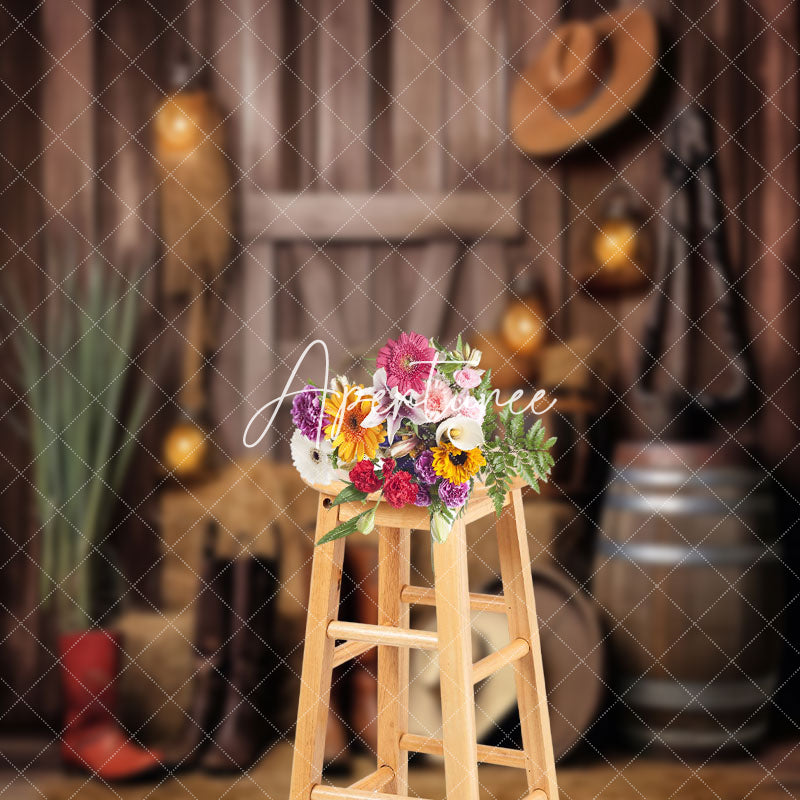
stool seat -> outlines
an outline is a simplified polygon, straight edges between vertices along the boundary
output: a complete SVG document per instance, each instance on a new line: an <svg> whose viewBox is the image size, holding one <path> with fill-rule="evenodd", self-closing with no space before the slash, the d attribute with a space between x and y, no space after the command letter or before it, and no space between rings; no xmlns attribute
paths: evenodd
<svg viewBox="0 0 800 800"><path fill-rule="evenodd" d="M339 507L339 522L345 522L363 512L368 504L380 501L376 512L375 525L407 527L411 530L429 530L430 524L428 509L419 507L407 506L401 509L395 509L382 499L379 491L368 495L365 501L367 505L361 502L342 503ZM484 483L475 481L463 518L465 524L475 521L495 512L494 505L488 493ZM348 485L339 481L324 485L307 484L318 492L330 502ZM521 478L514 478L509 491L520 489L527 485ZM510 491L504 504L509 505Z"/></svg>
<svg viewBox="0 0 800 800"><path fill-rule="evenodd" d="M492 763L526 770L529 793L525 800L558 800L558 794L521 491L522 481L516 480L507 494L497 525L503 596L470 593L468 586L466 524L496 511L483 484L475 485L467 507L456 521L446 542L432 544L435 580L433 588L412 585L410 578L410 532L429 529L428 509L409 506L396 510L383 500L378 504L373 534L379 537L378 596L378 623L373 625L337 619L346 536L316 547L313 560L298 713L289 800L391 800L408 797L408 752L424 753L444 758L447 800L479 800L478 763ZM348 787L334 787L322 784L322 765L333 670L372 649L378 649L378 737L376 770ZM475 728L474 685L508 665L514 668L523 744L522 750L477 744ZM442 731L428 737L408 733L409 648L437 651L441 675ZM470 623L472 609L507 615L510 644L473 663ZM365 511L363 502L332 504L345 483L313 487L320 493L315 542L339 524ZM414 604L436 606L437 631L415 630L409 626L409 608ZM377 493L366 499L373 503L380 498Z"/></svg>

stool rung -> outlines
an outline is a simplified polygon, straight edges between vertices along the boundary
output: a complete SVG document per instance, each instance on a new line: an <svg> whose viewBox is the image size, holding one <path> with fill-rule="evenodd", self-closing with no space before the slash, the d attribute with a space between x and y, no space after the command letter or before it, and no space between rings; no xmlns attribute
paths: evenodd
<svg viewBox="0 0 800 800"><path fill-rule="evenodd" d="M333 668L340 666L355 658L371 650L375 645L370 643L353 641L349 641L335 647L333 661Z"/></svg>
<svg viewBox="0 0 800 800"><path fill-rule="evenodd" d="M477 744L477 762L485 763L522 769L526 769L526 757L524 751L515 749ZM414 734L402 734L400 741L400 748L407 751L439 756L444 755L444 746L441 740Z"/></svg>
<svg viewBox="0 0 800 800"><path fill-rule="evenodd" d="M501 595L497 595L477 593L469 593L470 605L473 610L504 614L506 613L505 598ZM430 606L436 606L434 589L408 585L401 590L401 600L406 603Z"/></svg>
<svg viewBox="0 0 800 800"><path fill-rule="evenodd" d="M438 638L435 632L394 627L342 621L335 620L329 623L327 630L328 638L368 643L375 645L384 645L402 647L409 647L432 650L438 647Z"/></svg>
<svg viewBox="0 0 800 800"><path fill-rule="evenodd" d="M392 768L386 765L382 765L378 769L355 782L348 787L349 789L376 792L383 790L386 786L394 777L394 772Z"/></svg>
<svg viewBox="0 0 800 800"><path fill-rule="evenodd" d="M525 639L517 638L508 644L473 664L473 683L475 684L488 677L507 665L512 663L526 656L530 651L529 643Z"/></svg>
<svg viewBox="0 0 800 800"><path fill-rule="evenodd" d="M311 790L311 800L412 800L410 797L371 791L367 790L360 790L346 787L342 788L318 784ZM422 798L413 798L414 800L425 800Z"/></svg>

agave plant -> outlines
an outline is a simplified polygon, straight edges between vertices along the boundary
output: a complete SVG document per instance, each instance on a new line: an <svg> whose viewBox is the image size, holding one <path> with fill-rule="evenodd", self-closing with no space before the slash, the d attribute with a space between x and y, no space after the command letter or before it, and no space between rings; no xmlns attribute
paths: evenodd
<svg viewBox="0 0 800 800"><path fill-rule="evenodd" d="M100 262L90 262L78 278L74 272L45 304L42 325L34 326L17 297L13 303L18 330L12 334L19 361L31 449L33 486L38 522L42 603L55 607L57 623L62 630L86 628L91 622L93 593L101 548L108 535L110 523L131 458L138 432L143 420L150 392L141 389L131 397L131 365L140 303L136 289L124 279L117 278Z"/></svg>

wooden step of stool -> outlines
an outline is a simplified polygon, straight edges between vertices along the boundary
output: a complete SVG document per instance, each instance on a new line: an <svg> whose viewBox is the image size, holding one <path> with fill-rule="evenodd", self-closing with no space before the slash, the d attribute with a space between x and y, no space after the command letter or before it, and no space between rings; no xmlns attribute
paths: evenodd
<svg viewBox="0 0 800 800"><path fill-rule="evenodd" d="M558 800L558 795L528 549L520 488L514 487L496 525L504 596L469 593L465 522L495 512L484 492L476 491L463 517L457 521L446 543L433 545L435 589L417 587L410 584L410 528L427 529L427 517L416 508L396 510L381 502L376 513L376 530L379 537L378 625L339 621L338 612L345 538L317 547L314 552L294 753L289 800L391 800L408 797L408 751L444 757L447 800L479 800L478 763L487 763L525 769L529 792L526 800ZM374 648L378 651L378 737L376 770L345 789L322 784L322 764L333 669ZM474 685L507 665L514 665L523 744L522 750L478 745L475 732ZM409 648L436 650L439 656L443 726L441 740L408 733ZM471 657L470 609L507 614L511 643L474 664ZM351 504L331 506L332 492L321 489L315 541L359 510ZM409 609L412 604L436 606L437 632L410 629Z"/></svg>

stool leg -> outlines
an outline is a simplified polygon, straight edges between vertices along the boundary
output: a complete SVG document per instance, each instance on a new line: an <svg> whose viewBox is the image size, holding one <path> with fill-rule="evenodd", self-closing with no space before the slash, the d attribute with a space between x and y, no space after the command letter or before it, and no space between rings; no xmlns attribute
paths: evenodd
<svg viewBox="0 0 800 800"><path fill-rule="evenodd" d="M518 637L530 642L530 653L514 664L523 744L526 756L526 768L529 790L544 790L548 800L558 800L558 792L543 671L540 639L536 614L528 543L521 494L521 490L517 489L512 492L510 505L506 507L497 523L497 528L501 573L508 618L509 635L512 640Z"/></svg>
<svg viewBox="0 0 800 800"><path fill-rule="evenodd" d="M404 647L378 646L378 724L377 767L389 766L396 776L385 790L389 794L408 795L408 754L399 747L400 737L408 731L409 648ZM379 539L379 596L378 625L409 627L409 606L400 600L401 589L410 582L410 529L381 527L378 531Z"/></svg>
<svg viewBox="0 0 800 800"><path fill-rule="evenodd" d="M326 635L329 623L337 617L340 592L345 539L341 538L315 548L313 559L296 732L289 800L309 800L313 786L321 781L325 740L329 709L333 657L335 642ZM320 496L315 537L315 541L338 524L338 507L329 509L324 506L324 496Z"/></svg>
<svg viewBox="0 0 800 800"><path fill-rule="evenodd" d="M468 581L466 531L463 521L457 521L446 542L433 544L436 606L442 704L445 777L448 800L479 800L479 791L477 764L477 748L472 663L471 622Z"/></svg>

